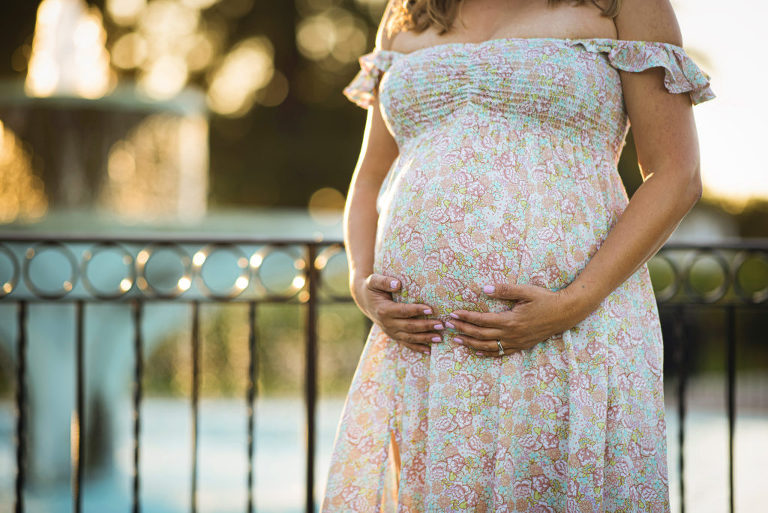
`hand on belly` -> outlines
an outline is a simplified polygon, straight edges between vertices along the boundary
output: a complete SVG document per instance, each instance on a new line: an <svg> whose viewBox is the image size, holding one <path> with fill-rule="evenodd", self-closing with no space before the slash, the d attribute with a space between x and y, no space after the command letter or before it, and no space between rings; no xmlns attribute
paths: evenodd
<svg viewBox="0 0 768 513"><path fill-rule="evenodd" d="M479 312L461 309L450 312L446 326L457 330L458 335L452 340L473 350L480 356L500 357L531 348L540 343L576 325L590 313L567 288L554 291L536 285L524 284L497 284L484 286L484 293L490 298L514 301L514 306L509 310L498 312Z"/></svg>

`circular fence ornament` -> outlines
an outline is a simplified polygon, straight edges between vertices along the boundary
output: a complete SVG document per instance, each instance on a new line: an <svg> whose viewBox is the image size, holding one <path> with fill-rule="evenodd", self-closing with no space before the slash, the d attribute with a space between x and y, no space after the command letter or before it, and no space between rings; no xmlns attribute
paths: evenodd
<svg viewBox="0 0 768 513"><path fill-rule="evenodd" d="M84 287L95 297L101 299L116 299L126 295L133 287L136 282L136 269L133 256L126 248L115 242L106 241L97 243L91 248L84 252L81 264L81 271ZM96 285L97 281L103 282L105 273L98 268L110 266L110 257L112 261L117 258L117 263L123 265L127 271L120 279L112 292L107 291ZM92 269L99 278L91 278L89 273ZM112 257L108 256L111 251Z"/></svg>
<svg viewBox="0 0 768 513"><path fill-rule="evenodd" d="M38 297L42 299L59 299L67 295L75 288L79 275L79 266L76 258L68 246L60 242L54 241L42 241L26 249L22 273L25 285ZM56 254L60 255L69 267L68 278L62 279L60 288L56 290L48 290L42 285L33 281L31 270L35 264L43 265L48 273L47 277L51 278L50 273L60 271L64 266L52 260L46 263L41 262L47 253L49 258L55 258ZM39 273L45 276L47 273Z"/></svg>

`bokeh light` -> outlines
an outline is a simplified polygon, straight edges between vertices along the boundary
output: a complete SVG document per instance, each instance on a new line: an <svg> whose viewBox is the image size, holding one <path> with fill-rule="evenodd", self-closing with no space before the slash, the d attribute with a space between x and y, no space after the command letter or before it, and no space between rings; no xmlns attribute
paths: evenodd
<svg viewBox="0 0 768 513"><path fill-rule="evenodd" d="M132 69L141 66L148 56L148 45L146 40L141 34L134 32L130 32L117 39L112 48L112 63L116 66L123 69Z"/></svg>
<svg viewBox="0 0 768 513"><path fill-rule="evenodd" d="M23 147L22 143L13 131L8 128L0 120L0 170L2 179L0 189L0 223L10 223L18 220L29 221L35 221L44 216L48 209L48 203L42 180L34 172L30 153Z"/></svg>
<svg viewBox="0 0 768 513"><path fill-rule="evenodd" d="M208 93L208 104L211 109L224 116L241 116L250 109L255 100L257 91L268 84L272 80L274 72L273 60L274 50L272 44L266 37L258 36L244 40L236 45L215 70Z"/></svg>
<svg viewBox="0 0 768 513"><path fill-rule="evenodd" d="M148 117L110 148L108 159L107 180L99 198L100 203L118 214L126 222L172 216L184 211L185 219L206 214L199 206L204 204L207 193L208 135L208 124L203 116L189 116L181 117L170 114L156 114Z"/></svg>
<svg viewBox="0 0 768 513"><path fill-rule="evenodd" d="M332 69L339 68L338 64L345 64L356 61L359 55L365 52L367 44L367 27L363 21L346 10L338 7L332 7L317 14L307 16L300 21L297 28L296 42L299 50L307 59L318 61L323 60L324 65Z"/></svg>
<svg viewBox="0 0 768 513"><path fill-rule="evenodd" d="M112 20L116 23L122 25L130 25L136 22L139 16L146 6L146 0L106 0L106 10Z"/></svg>
<svg viewBox="0 0 768 513"><path fill-rule="evenodd" d="M323 187L312 194L309 201L308 208L310 216L313 220L319 224L326 225L333 225L339 223L342 219L345 202L345 199L341 192L334 188L330 187Z"/></svg>
<svg viewBox="0 0 768 513"><path fill-rule="evenodd" d="M180 56L167 54L161 56L146 66L139 80L139 84L144 92L150 97L161 100L173 97L181 91L187 83L188 73L186 63Z"/></svg>
<svg viewBox="0 0 768 513"><path fill-rule="evenodd" d="M109 65L110 58L105 46L106 34L102 25L101 12L96 8L88 8L82 0L44 0L38 8L37 19L25 88L28 95L45 97L55 94L74 95L90 98L98 98L107 93L114 85L115 79Z"/></svg>
<svg viewBox="0 0 768 513"><path fill-rule="evenodd" d="M238 41L230 41L231 25L228 18L246 15L252 8L253 0L106 0L105 9L115 33L109 42L109 52L105 46L107 40L98 8L86 6L83 0L44 0L38 11L38 20L31 50L20 49L14 56L15 68L29 67L26 90L34 96L50 96L56 94L73 94L88 98L102 97L116 85L119 71L122 80L134 80L139 91L155 100L167 100L175 97L191 84L206 90L208 107L214 112L226 117L243 117L256 104L269 107L279 106L289 95L289 81L285 74L274 69L274 45L265 35L257 35ZM333 22L330 31L333 42L324 49L324 55L334 54L344 60L344 54L364 47L365 24L339 8L340 22ZM344 51L338 43L342 38L354 47ZM318 2L319 7L332 7L335 2ZM27 66L25 51L32 53Z"/></svg>

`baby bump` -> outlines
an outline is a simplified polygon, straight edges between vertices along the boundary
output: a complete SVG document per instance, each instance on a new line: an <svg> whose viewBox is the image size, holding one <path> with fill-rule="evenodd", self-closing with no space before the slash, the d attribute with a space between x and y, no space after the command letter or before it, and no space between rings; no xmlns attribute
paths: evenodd
<svg viewBox="0 0 768 513"><path fill-rule="evenodd" d="M538 193L531 184L514 184L501 173L490 170L479 178L460 170L446 179L436 175L428 180L423 170L409 170L396 178L386 196L377 231L374 271L400 280L403 286L394 299L404 302L427 304L436 309L436 315L446 315L456 309L483 311L502 311L511 307L512 303L488 298L482 291L484 285L498 283L528 283L556 290L568 286L585 266L609 228L611 216L605 211L583 211L579 199L566 189L551 188Z"/></svg>
<svg viewBox="0 0 768 513"><path fill-rule="evenodd" d="M424 225L412 224L389 225L393 231L383 232L379 251L375 255L374 272L397 278L403 284L395 299L403 302L428 304L434 309L437 316L444 316L456 309L465 309L481 311L499 311L506 309L503 303L483 296L482 287L487 283L514 281L517 265L512 255L501 250L487 252L479 244L473 248L473 235L464 233L453 236L443 233L437 234L433 231L443 228L435 224L432 231L423 231Z"/></svg>
<svg viewBox="0 0 768 513"><path fill-rule="evenodd" d="M435 308L438 315L446 315L456 309L484 311L501 311L510 307L510 303L488 298L482 293L483 286L490 283L516 282L524 239L525 214L508 209L501 210L496 206L501 181L491 185L490 180L474 180L468 173L458 172L446 179L434 175L428 180L424 169L406 171L395 179L386 197L379 221L374 265L375 272L396 277L404 284L395 300L413 303L425 303ZM506 190L507 198L515 196Z"/></svg>

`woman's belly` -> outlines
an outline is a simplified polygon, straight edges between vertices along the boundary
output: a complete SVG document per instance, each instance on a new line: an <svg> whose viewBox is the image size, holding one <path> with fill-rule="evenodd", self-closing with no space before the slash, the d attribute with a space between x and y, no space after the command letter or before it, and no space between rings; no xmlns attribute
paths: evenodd
<svg viewBox="0 0 768 513"><path fill-rule="evenodd" d="M500 311L508 309L512 303L489 298L482 293L483 285L497 283L529 283L558 291L573 281L603 240L627 198L617 174L614 180L606 170L588 172L575 158L564 161L555 159L553 149L537 140L529 140L478 151L467 145L459 145L440 154L430 151L399 159L388 190L384 193L377 231L374 272L397 278L403 283L396 301L429 304L438 316L444 316L456 309L483 311Z"/></svg>

